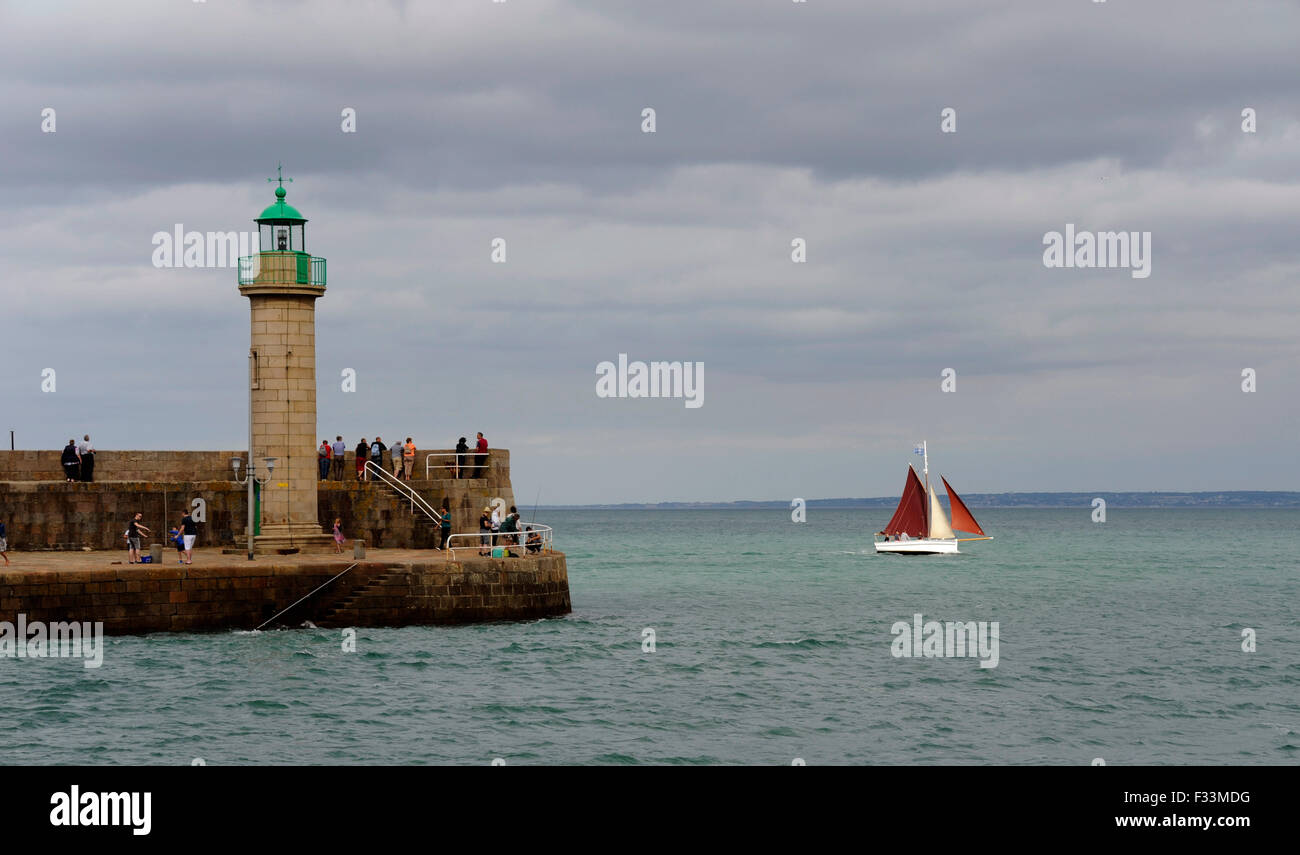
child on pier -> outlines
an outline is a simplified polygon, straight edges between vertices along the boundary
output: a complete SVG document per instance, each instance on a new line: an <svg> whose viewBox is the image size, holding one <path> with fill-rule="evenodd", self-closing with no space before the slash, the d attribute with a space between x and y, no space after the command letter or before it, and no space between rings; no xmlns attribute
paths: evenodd
<svg viewBox="0 0 1300 855"><path fill-rule="evenodd" d="M171 528L168 533L177 550L179 563L184 565L184 556L185 552L184 541L179 528Z"/></svg>

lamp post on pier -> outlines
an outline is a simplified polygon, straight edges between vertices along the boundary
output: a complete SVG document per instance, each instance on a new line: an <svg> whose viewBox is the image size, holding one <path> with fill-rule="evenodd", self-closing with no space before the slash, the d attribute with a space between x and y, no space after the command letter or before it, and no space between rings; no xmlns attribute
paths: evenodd
<svg viewBox="0 0 1300 855"><path fill-rule="evenodd" d="M254 559L254 518L254 484L264 485L270 481L278 458L272 457L263 458L267 473L265 478L258 477L253 469L251 462L252 458L251 439L250 434L249 466L246 470L244 478L240 478L240 470L242 459L238 457L231 457L231 463L236 483L242 484L247 483L248 487L247 510L247 556L250 561Z"/></svg>

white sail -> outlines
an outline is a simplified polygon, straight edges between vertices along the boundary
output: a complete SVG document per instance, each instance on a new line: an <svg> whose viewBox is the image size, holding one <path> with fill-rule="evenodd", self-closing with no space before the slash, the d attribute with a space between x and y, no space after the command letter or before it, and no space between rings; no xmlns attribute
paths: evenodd
<svg viewBox="0 0 1300 855"><path fill-rule="evenodd" d="M929 538L955 538L956 536L935 493L933 485L929 489L930 513Z"/></svg>

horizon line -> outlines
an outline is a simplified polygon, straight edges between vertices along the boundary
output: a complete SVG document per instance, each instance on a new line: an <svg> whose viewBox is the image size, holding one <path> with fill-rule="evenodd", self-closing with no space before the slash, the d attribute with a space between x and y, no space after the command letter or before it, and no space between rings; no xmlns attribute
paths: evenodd
<svg viewBox="0 0 1300 855"><path fill-rule="evenodd" d="M1178 503L1182 506L1209 507L1236 507L1259 506L1260 501L1272 498L1286 500L1274 506L1300 507L1300 491L1264 490L1217 490L1183 491L1157 490L1050 491L1041 490L974 493L962 494L967 502L978 502L984 507L1003 506L989 501L995 499L1016 497L1028 500L1037 499L1060 501L1075 498L1091 500L1100 498L1118 506L1137 497L1171 500L1221 499L1217 502ZM587 502L537 505L546 509L618 508L649 508L670 506L706 508L712 506L763 506L771 508L792 508L795 500L773 500L736 499L732 500L686 500ZM869 503L887 505L898 501L899 496L879 496L875 497L840 497L800 499L806 505L837 503L860 505ZM1073 507L1073 504L1038 504L1042 507ZM1222 501L1250 496L1254 501ZM1024 507L1024 504L1012 504L1005 507ZM945 504L948 497L939 497Z"/></svg>

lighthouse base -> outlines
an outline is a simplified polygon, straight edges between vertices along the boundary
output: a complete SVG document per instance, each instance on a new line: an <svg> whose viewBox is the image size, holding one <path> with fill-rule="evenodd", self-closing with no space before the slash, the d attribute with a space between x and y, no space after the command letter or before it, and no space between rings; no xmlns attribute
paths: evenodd
<svg viewBox="0 0 1300 855"><path fill-rule="evenodd" d="M334 540L332 535L323 533L318 525L310 524L275 524L262 526L262 533L254 537L254 549L256 553L277 554L293 549L305 553L328 552L334 551Z"/></svg>
<svg viewBox="0 0 1300 855"><path fill-rule="evenodd" d="M317 534L306 537L297 537L289 538L258 536L254 538L254 552L259 555L263 554L267 555L286 554L293 552L304 553L325 553L334 551L334 540L330 535Z"/></svg>

